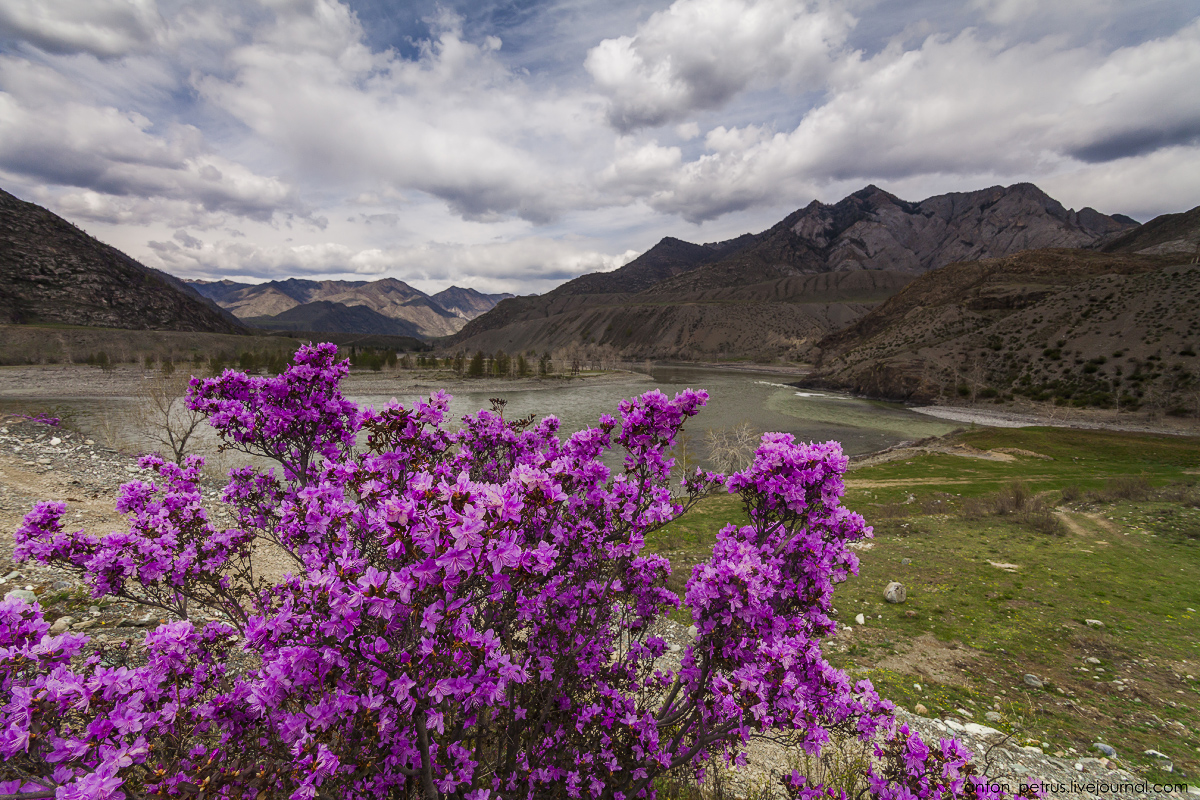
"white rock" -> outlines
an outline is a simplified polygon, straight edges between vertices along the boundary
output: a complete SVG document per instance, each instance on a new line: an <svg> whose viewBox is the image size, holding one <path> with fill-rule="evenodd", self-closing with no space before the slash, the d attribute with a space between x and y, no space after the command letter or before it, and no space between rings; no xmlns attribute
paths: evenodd
<svg viewBox="0 0 1200 800"><path fill-rule="evenodd" d="M1003 735L1002 732L994 728L970 721L963 726L965 732L976 736L985 737L996 735Z"/></svg>
<svg viewBox="0 0 1200 800"><path fill-rule="evenodd" d="M884 592L884 597L887 602L895 604L905 603L906 597L906 590L903 584L893 581L888 584Z"/></svg>
<svg viewBox="0 0 1200 800"><path fill-rule="evenodd" d="M952 719L943 720L944 724L950 729L960 733L965 731L965 726Z"/></svg>
<svg viewBox="0 0 1200 800"><path fill-rule="evenodd" d="M1094 619L1085 619L1085 623L1088 627L1097 628L1105 628L1105 625L1102 621Z"/></svg>
<svg viewBox="0 0 1200 800"><path fill-rule="evenodd" d="M856 615L855 620L858 625L865 625L865 618L864 614L860 613Z"/></svg>
<svg viewBox="0 0 1200 800"><path fill-rule="evenodd" d="M74 618L69 616L59 617L51 627L49 632L53 635L57 635L64 632L69 629L74 622Z"/></svg>
<svg viewBox="0 0 1200 800"><path fill-rule="evenodd" d="M62 440L58 437L54 437L50 439L49 445L56 446L60 444Z"/></svg>

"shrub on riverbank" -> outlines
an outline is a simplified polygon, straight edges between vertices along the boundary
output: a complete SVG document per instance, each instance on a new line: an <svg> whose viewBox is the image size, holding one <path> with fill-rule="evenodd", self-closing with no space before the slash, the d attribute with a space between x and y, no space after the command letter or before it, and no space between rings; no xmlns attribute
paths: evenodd
<svg viewBox="0 0 1200 800"><path fill-rule="evenodd" d="M730 477L698 472L688 478L682 504L670 492L670 445L706 396L689 390L671 400L655 391L621 404L621 415L560 441L557 420L510 422L493 410L469 416L455 434L442 427L449 397L366 412L343 398L337 385L349 368L325 345L301 350L294 366L277 378L256 378L233 372L194 385L190 405L207 413L227 446L276 460L282 471L234 470L224 495L238 526L219 530L199 503L199 458L172 465L153 455L142 459L158 478L125 485L118 506L132 522L129 532L98 536L64 530L62 503L39 503L18 532L18 554L77 572L93 591L165 610L178 619L149 633L141 655L93 648L82 634L49 635L39 609L15 598L0 604L0 683L5 709L0 790L83 799L136 795L343 797L652 797L656 777L681 768L701 773L710 756L740 764L747 744L760 735L816 752L831 738L885 736L865 784L872 797L993 797L952 741L930 746L891 722L888 703L823 660L818 641L836 627L829 615L833 586L854 572L858 561L846 546L870 533L861 517L840 506L845 460L837 444L801 445L785 434L766 434L751 466ZM723 484L741 496L751 524L723 528L709 559L695 567L685 589L696 637L674 663L654 625L680 603L665 586L671 564L643 551L644 539L705 492ZM295 574L271 583L254 570L256 548L279 546L295 561ZM814 798L825 793L796 772L784 784L795 797ZM613 477L599 457L614 444L625 449L624 470Z"/></svg>

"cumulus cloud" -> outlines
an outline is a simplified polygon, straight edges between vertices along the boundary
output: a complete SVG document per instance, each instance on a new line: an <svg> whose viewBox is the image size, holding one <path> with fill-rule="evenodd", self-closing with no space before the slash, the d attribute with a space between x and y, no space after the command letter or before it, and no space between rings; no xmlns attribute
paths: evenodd
<svg viewBox="0 0 1200 800"><path fill-rule="evenodd" d="M612 100L608 115L611 125L622 131L680 121L697 111L719 108L747 87L819 88L855 19L829 3L797 3L793 0L677 0L667 9L652 14L633 34L603 41L589 52L585 64L598 89Z"/></svg>
<svg viewBox="0 0 1200 800"><path fill-rule="evenodd" d="M575 242L538 237L470 246L448 243L427 243L403 247L358 249L335 242L300 245L258 246L249 242L224 240L205 244L181 231L170 241L156 241L149 243L163 268L175 274L198 278L229 276L271 279L289 275L357 276L372 279L401 274L407 282L440 288L455 283L483 290L517 292L544 291L568 279L590 272L614 270L638 256L632 249L616 255L604 253Z"/></svg>
<svg viewBox="0 0 1200 800"><path fill-rule="evenodd" d="M0 36L27 42L48 53L63 54L87 53L100 58L112 58L148 50L163 34L165 25L154 0L6 0L0 6Z"/></svg>
<svg viewBox="0 0 1200 800"><path fill-rule="evenodd" d="M628 243L687 233L678 220L755 228L773 225L780 209L834 199L871 181L933 193L1031 179L1072 205L1146 214L1200 203L1200 96L1191 86L1200 70L1200 21L1177 10L1127 26L1131 13L1114 0L980 0L920 3L922 20L900 6L847 0L659 0L639 22L631 3L587 0L527 12L551 38L536 42L469 4L467 21L443 11L420 33L388 50L344 0L174 0L159 7L149 0L0 0L0 182L172 271L195 276L384 275L521 292L544 289L582 272L619 266ZM605 39L584 24L603 5ZM850 10L874 10L857 23ZM471 244L418 244L431 239Z"/></svg>
<svg viewBox="0 0 1200 800"><path fill-rule="evenodd" d="M1013 45L969 30L953 38L930 36L918 49L907 50L895 43L871 58L857 56L844 62L830 78L828 101L808 112L791 132L773 132L759 125L715 129L706 136L707 153L684 163L663 182L646 190L647 200L655 209L698 221L791 195L815 193L822 184L857 180L902 179L919 175L993 175L1015 179L1055 173L1081 161L1105 161L1149 153L1163 147L1195 144L1200 136L1200 97L1189 88L1200 67L1200 24L1199 20L1171 36L1104 53L1092 47L1063 48L1055 39Z"/></svg>
<svg viewBox="0 0 1200 800"><path fill-rule="evenodd" d="M52 184L74 187L93 193L78 206L89 216L120 218L132 205L102 200L100 196L176 201L204 209L262 220L271 218L276 211L299 212L301 208L292 188L276 178L258 175L242 165L212 152L200 130L191 125L169 124L158 134L152 121L141 113L91 104L52 70L12 58L0 58L0 169Z"/></svg>
<svg viewBox="0 0 1200 800"><path fill-rule="evenodd" d="M364 182L437 196L465 219L488 220L511 214L536 222L546 222L563 209L587 203L574 145L595 135L598 105L576 96L537 96L493 57L501 42L492 36L477 44L464 40L459 19L445 14L435 21L433 38L420 44L419 58L405 61L392 52L374 53L364 45L362 27L346 7L331 0L315 0L305 7L277 5L274 23L257 33L253 42L229 54L236 71L229 79L207 76L196 83L206 100L224 109L309 172L343 183Z"/></svg>

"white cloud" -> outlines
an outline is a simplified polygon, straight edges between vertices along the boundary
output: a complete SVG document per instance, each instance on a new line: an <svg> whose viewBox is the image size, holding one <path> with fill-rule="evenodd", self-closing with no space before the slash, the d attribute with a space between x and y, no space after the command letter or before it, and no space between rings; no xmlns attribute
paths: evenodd
<svg viewBox="0 0 1200 800"><path fill-rule="evenodd" d="M972 0L969 6L982 12L987 20L996 26L1014 26L1033 20L1047 20L1060 21L1088 16L1093 17L1101 17L1111 14L1115 4L1114 0L1056 0L1052 4L1039 0Z"/></svg>
<svg viewBox="0 0 1200 800"><path fill-rule="evenodd" d="M1177 213L1198 204L1197 189L1200 185L1200 147L1169 147L1149 153L1097 164L1085 164L1046 178L1039 183L1043 189L1066 205L1077 208L1091 206L1105 213L1122 212L1144 222L1163 213Z"/></svg>
<svg viewBox="0 0 1200 800"><path fill-rule="evenodd" d="M854 22L853 16L829 3L798 3L793 0L676 0L669 8L652 14L633 35L604 40L589 52L585 64L598 89L612 99L608 115L612 125L622 131L683 120L697 111L719 108L747 87L819 88L834 58Z"/></svg>
<svg viewBox="0 0 1200 800"><path fill-rule="evenodd" d="M455 281L519 292L545 289L580 272L619 266L629 245L648 246L661 235L721 238L764 228L815 197L830 201L873 181L912 197L1031 179L1069 204L1144 216L1200 203L1200 95L1191 86L1200 70L1200 22L1177 11L1139 27L1117 24L1132 14L1112 0L930 2L919 4L922 20L901 5L859 0L653 0L641 18L633 0L578 0L529 10L526 22L502 30L489 12L463 5L466 21L444 12L430 23L428 40L408 39L387 50L343 0L173 0L158 7L150 0L0 0L0 184L81 223L134 255L180 273L198 276L393 275L438 288ZM595 14L605 23L580 33Z"/></svg>
<svg viewBox="0 0 1200 800"><path fill-rule="evenodd" d="M486 38L481 46L464 40L457 18L443 15L435 26L435 39L422 43L419 59L408 62L391 53L372 53L362 43L362 32L356 19L332 0L314 0L312 14L286 9L249 44L230 53L234 74L230 80L207 76L196 82L205 99L229 112L307 172L333 182L418 191L440 198L465 219L487 220L510 214L541 223L555 216L561 208L588 203L576 147L585 141L592 150L600 116L599 104L573 95L536 96L494 58L499 41Z"/></svg>
<svg viewBox="0 0 1200 800"><path fill-rule="evenodd" d="M47 52L59 54L87 53L100 58L112 58L150 49L163 34L165 24L158 11L156 0L5 0L0 6L0 35L25 41Z"/></svg>
<svg viewBox="0 0 1200 800"><path fill-rule="evenodd" d="M277 178L258 175L245 167L211 151L200 130L191 125L168 124L160 134L152 120L139 113L87 103L51 69L0 56L0 168L52 184L75 187L115 198L177 201L211 211L268 220L277 210L297 212L301 209L292 189ZM102 201L93 196L84 205L104 214L99 208L116 201Z"/></svg>
<svg viewBox="0 0 1200 800"><path fill-rule="evenodd" d="M785 197L816 194L822 184L847 181L898 180L919 176L993 175L1006 180L1044 179L1083 161L1107 161L1173 146L1192 147L1200 140L1200 96L1190 88L1200 70L1200 20L1168 37L1105 53L1093 47L1064 48L1054 39L1011 45L967 31L953 38L929 37L918 50L906 50L895 43L874 57L849 59L830 77L828 101L808 112L790 133L773 133L759 125L714 129L706 136L707 153L682 165L661 183L643 188L654 209L696 221Z"/></svg>

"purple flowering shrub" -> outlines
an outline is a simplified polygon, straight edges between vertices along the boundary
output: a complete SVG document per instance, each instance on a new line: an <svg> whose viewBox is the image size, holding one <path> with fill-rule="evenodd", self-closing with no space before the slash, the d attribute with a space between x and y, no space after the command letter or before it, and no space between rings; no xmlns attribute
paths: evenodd
<svg viewBox="0 0 1200 800"><path fill-rule="evenodd" d="M560 440L557 419L505 421L501 406L466 417L457 432L444 427L449 398L441 393L413 405L364 411L342 397L338 385L348 368L330 344L300 349L293 366L275 378L228 372L212 380L193 379L188 405L207 413L226 446L274 459L282 470L235 469L222 496L236 525L216 527L201 503L198 458L177 466L150 455L140 463L155 476L123 486L118 507L130 519L129 531L99 536L64 530L62 503L39 503L17 532L17 555L74 570L97 597L114 596L163 610L176 619L147 635L145 649L92 647L81 633L52 636L39 608L14 599L0 604L0 791L33 798L224 797L228 798L653 798L656 779L673 770L702 771L714 756L740 764L751 738L764 736L817 753L835 737L879 738L868 790L874 798L993 797L953 742L930 747L893 724L891 705L823 660L818 642L835 628L829 614L833 586L858 568L848 544L871 533L861 517L840 506L845 458L836 444L800 445L789 435L767 434L750 468L728 477L697 471L673 497L669 451L681 426L707 399L691 389L670 399L656 390L620 404L620 416ZM742 495L752 524L721 530L711 560L696 567L685 591L698 635L676 662L656 627L681 601L667 589L668 559L644 552L645 537L720 484ZM295 569L281 580L261 575L255 554L282 551ZM794 773L783 786L795 798L829 794ZM623 469L613 474L600 457L615 446L624 452Z"/></svg>

